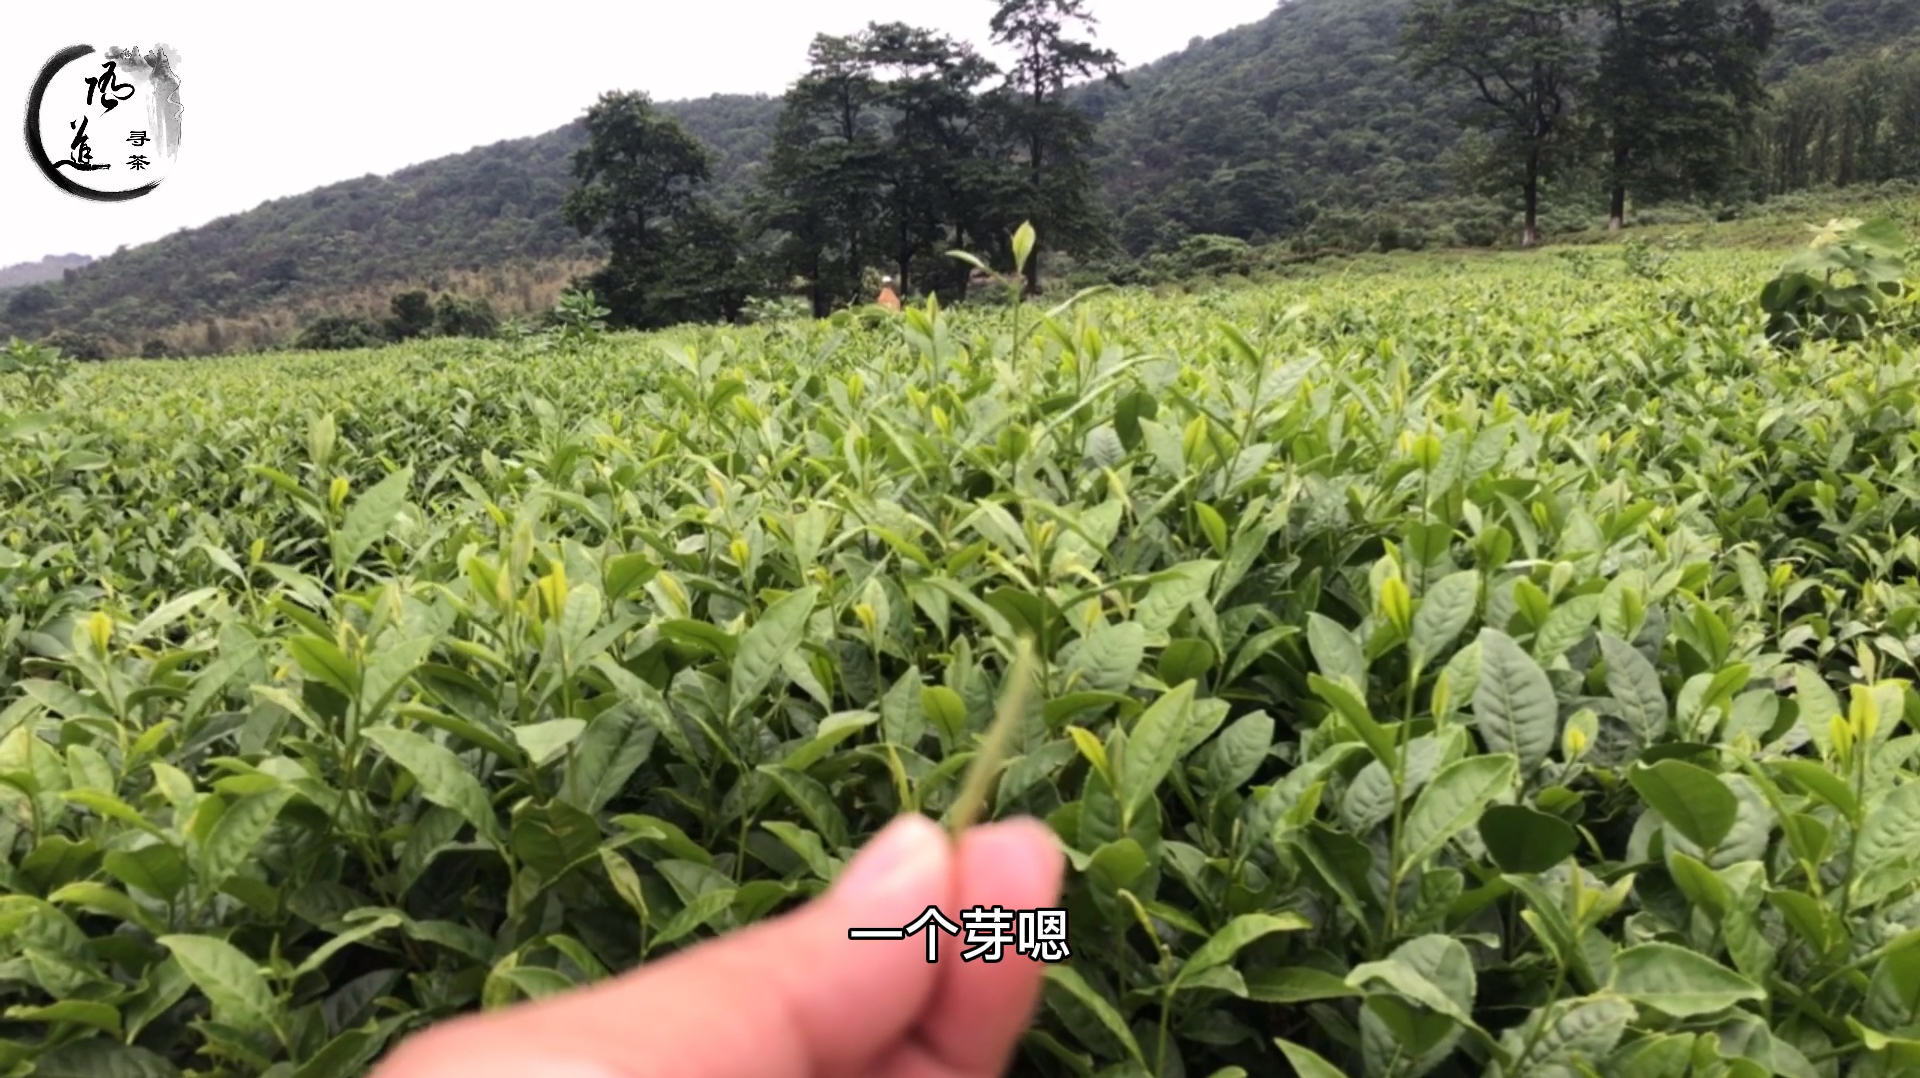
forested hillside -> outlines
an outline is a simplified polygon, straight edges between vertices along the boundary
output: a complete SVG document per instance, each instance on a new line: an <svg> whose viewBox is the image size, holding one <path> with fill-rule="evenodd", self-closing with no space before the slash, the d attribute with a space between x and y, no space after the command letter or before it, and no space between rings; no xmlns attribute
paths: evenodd
<svg viewBox="0 0 1920 1078"><path fill-rule="evenodd" d="M89 256L74 254L61 255L49 255L37 261L20 263L0 269L0 292L42 282L60 280L68 269L76 269L93 261Z"/></svg>
<svg viewBox="0 0 1920 1078"><path fill-rule="evenodd" d="M1129 75L1130 90L1099 86L1085 90L1086 106L1100 117L1101 179L1125 245L1133 254L1198 231L1256 240L1284 235L1304 225L1303 202L1362 206L1436 197L1448 191L1444 155L1459 137L1454 113L1465 94L1418 84L1399 62L1398 32L1404 0L1295 0L1260 22L1213 38Z"/></svg>
<svg viewBox="0 0 1920 1078"><path fill-rule="evenodd" d="M1092 160L1103 208L1123 252L1137 258L1207 233L1257 242L1287 238L1311 248L1403 243L1493 243L1507 236L1512 207L1466 182L1477 144L1463 137L1460 117L1472 100L1464 82L1418 82L1401 59L1400 24L1409 0L1291 0L1258 22L1222 34L1126 75L1126 89L1098 82L1068 95L1095 123ZM560 129L281 199L95 262L61 280L17 288L0 297L0 334L112 342L113 348L195 352L271 346L318 312L351 308L377 313L397 288L461 288L483 295L507 316L545 307L572 272L605 254L563 223L559 205L573 182L568 159L586 138L579 120ZM1867 183L1920 175L1920 49L1920 4L1909 0L1820 0L1777 5L1777 31L1766 66L1775 97L1743 153L1737 196L1752 199L1815 185ZM742 212L762 178L783 102L776 98L722 95L659 106L714 151L710 198L725 211ZM1594 177L1573 174L1554 192L1549 225L1583 226L1606 210Z"/></svg>
<svg viewBox="0 0 1920 1078"><path fill-rule="evenodd" d="M245 333L267 310L317 308L361 292L383 295L387 286L449 287L456 278L487 271L473 287L510 312L552 301L540 287L549 275L528 268L593 258L600 248L563 224L557 210L571 182L569 157L586 139L579 121L539 136L505 141L416 165L384 177L370 175L279 200L101 259L59 284L59 273L0 298L0 335L38 336L52 331L136 343L158 336L190 351L254 345ZM765 149L778 102L762 97L733 95L662 105L715 151L717 197L737 206ZM241 321L239 340L227 320ZM197 340L179 339L188 327Z"/></svg>

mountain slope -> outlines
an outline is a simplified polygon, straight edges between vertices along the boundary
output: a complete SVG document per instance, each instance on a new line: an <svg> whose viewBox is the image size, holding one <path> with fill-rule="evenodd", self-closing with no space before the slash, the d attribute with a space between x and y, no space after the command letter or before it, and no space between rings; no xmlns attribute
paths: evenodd
<svg viewBox="0 0 1920 1078"><path fill-rule="evenodd" d="M1436 197L1449 189L1442 157L1459 136L1455 115L1466 95L1414 82L1398 61L1399 20L1406 0L1294 0L1254 24L1220 35L1130 74L1127 92L1101 85L1083 90L1085 107L1100 118L1100 174L1125 246L1137 254L1170 232L1209 232L1256 239L1283 234L1303 224L1303 202L1366 205Z"/></svg>
<svg viewBox="0 0 1920 1078"><path fill-rule="evenodd" d="M36 262L25 262L0 268L0 292L39 283L61 280L67 269L79 269L94 260L90 257L78 254L49 255Z"/></svg>
<svg viewBox="0 0 1920 1078"><path fill-rule="evenodd" d="M154 336L179 341L183 329L214 320L254 319L260 311L293 307L308 310L360 295L383 304L382 289L408 283L447 288L455 277L484 272L496 281L477 285L509 313L537 304L526 275L501 272L596 258L600 248L563 224L557 211L572 182L570 154L585 142L584 124L577 121L543 135L501 142L415 165L384 177L370 175L282 198L105 258L73 273L72 279L0 305L0 335L38 336L57 329L112 341L125 351ZM779 102L762 96L721 95L699 100L662 104L716 151L715 195L723 203L738 204L766 147Z"/></svg>
<svg viewBox="0 0 1920 1078"><path fill-rule="evenodd" d="M1124 245L1136 255L1199 231L1257 240L1297 231L1318 211L1363 210L1458 195L1451 155L1463 138L1458 118L1473 102L1463 84L1417 82L1400 63L1400 24L1409 0L1291 0L1257 23L1233 30L1130 74L1131 92L1096 85L1082 90L1084 105L1100 118L1100 175ZM1775 3L1776 36L1767 71L1774 81L1819 65L1915 45L1920 37L1920 0L1822 0L1812 4Z"/></svg>

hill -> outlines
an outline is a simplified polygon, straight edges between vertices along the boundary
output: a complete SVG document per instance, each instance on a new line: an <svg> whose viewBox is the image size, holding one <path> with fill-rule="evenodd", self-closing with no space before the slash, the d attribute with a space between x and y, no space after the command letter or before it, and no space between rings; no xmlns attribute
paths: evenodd
<svg viewBox="0 0 1920 1078"><path fill-rule="evenodd" d="M1259 22L1224 33L1129 74L1128 92L1100 84L1081 90L1083 107L1100 119L1100 176L1124 246L1135 256L1198 231L1259 241L1380 207L1400 207L1402 219L1419 219L1404 207L1463 195L1453 163L1462 138L1457 116L1472 103L1464 88L1418 83L1398 61L1400 24L1409 0L1292 0ZM1810 4L1776 3L1776 34L1766 71L1776 87L1791 76L1813 76L1920 40L1920 4L1910 0L1823 0ZM1466 204L1434 207L1438 218L1459 222L1500 207ZM1836 115L1800 125L1817 131L1830 126L1836 139L1862 118ZM1754 169L1768 173L1767 147L1757 147ZM1760 180L1762 194L1794 187ZM1908 79L1920 93L1920 67ZM1849 156L1836 145L1831 156Z"/></svg>
<svg viewBox="0 0 1920 1078"><path fill-rule="evenodd" d="M1181 234L1214 233L1256 240L1284 234L1304 225L1311 213L1302 201L1365 206L1438 197L1449 189L1444 159L1459 134L1454 115L1465 95L1418 84L1398 62L1399 21L1406 0L1295 0L1256 23L1217 36L1129 74L1130 90L1095 85L1082 91L1082 105L1100 119L1099 173L1123 243L1135 255Z"/></svg>
<svg viewBox="0 0 1920 1078"><path fill-rule="evenodd" d="M39 283L61 280L68 269L77 269L94 261L90 256L75 254L49 255L35 262L25 262L0 268L0 292Z"/></svg>
<svg viewBox="0 0 1920 1078"><path fill-rule="evenodd" d="M1399 25L1408 0L1290 0L1257 22L1221 34L1128 73L1126 91L1100 83L1075 91L1075 103L1097 121L1097 173L1122 246L1135 257L1205 232L1256 242L1293 236L1310 248L1433 243L1491 244L1505 234L1509 207L1462 192L1456 172L1464 91L1414 82L1399 62ZM0 302L0 335L40 336L57 329L109 342L118 350L194 353L277 346L320 311L383 313L389 295L404 288L454 289L487 297L503 315L545 309L573 274L601 253L563 225L557 211L570 184L569 155L584 139L577 121L540 136L508 141L272 202L101 260L63 280L19 289ZM1878 171L1855 168L1858 117L1854 62L1920 36L1920 5L1908 0L1822 0L1806 6L1781 5L1771 75L1797 96L1782 108L1782 130L1762 133L1753 152L1756 194L1909 174L1903 159L1874 147ZM716 153L715 197L725 206L742 206L767 150L781 102L764 96L720 95L663 105ZM1580 197L1566 195L1552 207L1566 227L1582 227L1590 216ZM1920 64L1908 60L1907 77L1920 101Z"/></svg>
<svg viewBox="0 0 1920 1078"><path fill-rule="evenodd" d="M0 335L39 336L53 331L108 340L130 349L156 338L178 353L277 345L300 318L319 310L384 307L389 292L410 285L481 293L509 314L548 306L570 273L601 252L561 222L557 209L572 182L569 155L585 141L584 125L577 121L536 137L503 141L380 176L370 175L269 202L95 262L63 282L22 289L0 304ZM663 104L716 152L715 197L737 207L764 153L778 102L762 96L731 95Z"/></svg>

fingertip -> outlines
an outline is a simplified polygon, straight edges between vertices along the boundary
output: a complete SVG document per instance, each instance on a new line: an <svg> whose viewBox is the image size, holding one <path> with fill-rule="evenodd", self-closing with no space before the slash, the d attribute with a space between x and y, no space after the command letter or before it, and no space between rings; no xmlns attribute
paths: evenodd
<svg viewBox="0 0 1920 1078"><path fill-rule="evenodd" d="M1054 902L1059 894L1065 871L1065 857L1056 833L1047 824L1030 817L1016 817L972 829L964 835L958 853L958 869L963 888L969 891L991 890L1005 893L1007 898L1029 908Z"/></svg>
<svg viewBox="0 0 1920 1078"><path fill-rule="evenodd" d="M970 829L963 835L957 853L955 895L963 920L968 910L983 907L1008 917L1006 942L997 957L983 955L965 962L961 945L942 950L939 988L917 1031L917 1049L929 1053L943 1074L995 1074L1004 1070L1038 1002L1045 967L1038 954L1018 951L1018 917L1021 912L1056 908L1059 902L1067 862L1058 839L1048 826L1032 818L1015 818Z"/></svg>

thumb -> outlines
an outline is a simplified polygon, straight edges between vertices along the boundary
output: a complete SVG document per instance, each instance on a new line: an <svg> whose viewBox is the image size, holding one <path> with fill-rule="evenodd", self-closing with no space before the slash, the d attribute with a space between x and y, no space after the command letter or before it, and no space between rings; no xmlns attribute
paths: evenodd
<svg viewBox="0 0 1920 1078"><path fill-rule="evenodd" d="M941 966L927 962L921 940L885 943L849 940L849 928L904 926L930 906L948 906L953 893L954 853L946 833L922 815L897 818L857 855L826 895L799 910L695 947L604 984L508 1010L445 1023L402 1045L377 1073L376 1078L632 1078L800 1078L820 1074L857 1073L909 1033L935 994Z"/></svg>

